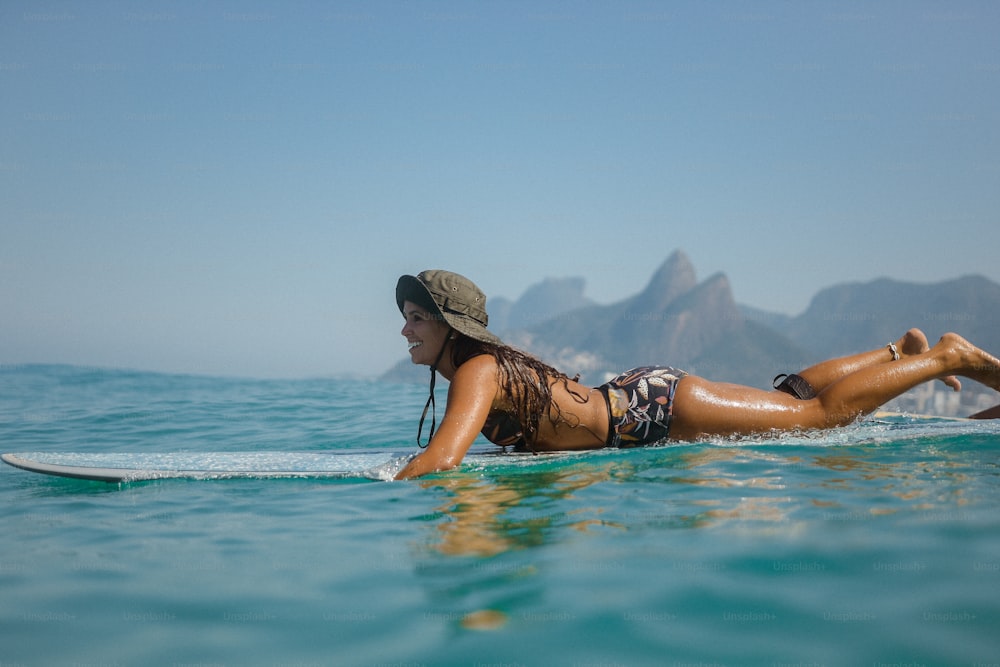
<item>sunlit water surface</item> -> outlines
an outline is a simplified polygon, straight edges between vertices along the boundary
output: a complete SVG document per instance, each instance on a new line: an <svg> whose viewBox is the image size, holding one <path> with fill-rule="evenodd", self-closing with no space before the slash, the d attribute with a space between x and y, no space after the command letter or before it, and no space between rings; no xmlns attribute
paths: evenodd
<svg viewBox="0 0 1000 667"><path fill-rule="evenodd" d="M301 480L152 481L121 485L61 479L0 466L0 664L5 665L840 665L980 665L1000 663L1000 429L995 422L949 422L894 418L807 437L601 452L582 458L464 468L419 481ZM297 451L411 446L426 388L408 385L362 386L342 380L254 381L45 366L0 368L0 451L150 452Z"/></svg>

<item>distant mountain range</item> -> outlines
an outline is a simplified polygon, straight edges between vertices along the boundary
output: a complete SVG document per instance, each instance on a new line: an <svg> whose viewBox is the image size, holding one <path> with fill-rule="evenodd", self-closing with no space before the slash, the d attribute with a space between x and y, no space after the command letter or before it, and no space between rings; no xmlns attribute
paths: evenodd
<svg viewBox="0 0 1000 667"><path fill-rule="evenodd" d="M528 289L519 300L489 299L490 327L508 343L529 351L570 375L580 373L584 382L594 384L631 367L649 364L671 365L711 379L768 388L775 374L795 371L817 361L876 347L896 338L913 325L923 329L932 343L946 331L955 331L993 353L1000 351L1000 285L980 276L968 276L933 284L917 284L886 279L832 286L818 293L803 314L792 317L736 304L728 278L720 272L699 282L693 265L684 253L676 250L657 270L639 294L610 305L599 305L585 297L583 278L548 279ZM426 381L428 371L403 360L383 375L383 380Z"/></svg>

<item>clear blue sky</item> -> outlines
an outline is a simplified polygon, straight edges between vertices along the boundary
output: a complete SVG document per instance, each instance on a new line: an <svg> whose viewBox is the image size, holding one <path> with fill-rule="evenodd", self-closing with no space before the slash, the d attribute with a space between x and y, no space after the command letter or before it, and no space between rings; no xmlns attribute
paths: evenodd
<svg viewBox="0 0 1000 667"><path fill-rule="evenodd" d="M443 267L467 274L489 294L514 298L546 276L584 276L590 298L609 303L636 293L673 249L685 250L703 277L723 270L741 303L796 315L826 285L881 277L930 282L976 272L1000 282L1000 4L993 2L335 2L6 2L0 8L0 363L51 362L261 377L381 372L406 354L392 292L398 274Z"/></svg>

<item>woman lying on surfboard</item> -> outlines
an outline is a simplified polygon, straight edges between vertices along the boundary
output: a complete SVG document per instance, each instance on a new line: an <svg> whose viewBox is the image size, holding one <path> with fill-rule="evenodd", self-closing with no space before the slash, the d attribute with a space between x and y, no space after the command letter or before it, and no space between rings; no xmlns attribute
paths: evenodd
<svg viewBox="0 0 1000 667"><path fill-rule="evenodd" d="M635 368L596 388L587 387L537 359L507 345L487 330L486 296L466 277L446 271L433 270L400 277L396 289L396 302L406 321L401 333L407 340L412 362L431 368L431 393L420 421L418 444L428 410L432 410L427 447L396 475L399 480L457 467L480 431L493 443L539 452L639 446L670 440L689 441L712 436L750 435L793 430L826 429L848 424L923 382L939 379L957 391L962 387L956 376L967 377L1000 391L1000 361L956 334L947 334L931 348L920 329L912 329L885 347L847 357L826 361L784 378L774 391L710 381L667 366ZM437 372L450 381L447 404L440 426L435 432L434 380Z"/></svg>

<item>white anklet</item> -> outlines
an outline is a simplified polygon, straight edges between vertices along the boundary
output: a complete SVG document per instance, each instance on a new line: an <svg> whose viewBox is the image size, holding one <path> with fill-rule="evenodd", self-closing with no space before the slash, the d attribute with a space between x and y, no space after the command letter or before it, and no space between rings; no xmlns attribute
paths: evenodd
<svg viewBox="0 0 1000 667"><path fill-rule="evenodd" d="M888 342L887 346L893 358L893 361L897 361L901 358L898 352L897 346L892 342Z"/></svg>

